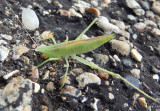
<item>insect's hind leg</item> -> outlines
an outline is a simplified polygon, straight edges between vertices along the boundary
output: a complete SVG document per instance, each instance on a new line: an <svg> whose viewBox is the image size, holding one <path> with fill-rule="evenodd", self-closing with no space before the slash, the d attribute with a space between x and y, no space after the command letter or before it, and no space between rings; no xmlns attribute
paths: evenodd
<svg viewBox="0 0 160 111"><path fill-rule="evenodd" d="M65 57L66 65L67 65L66 72L65 72L63 81L61 86L60 89L63 88L63 87L65 83L68 71L69 67L68 57Z"/></svg>
<svg viewBox="0 0 160 111"><path fill-rule="evenodd" d="M48 40L46 39L51 39L55 45L56 43L56 42L54 38L52 37L48 37L43 39L38 39L41 41Z"/></svg>
<svg viewBox="0 0 160 111"><path fill-rule="evenodd" d="M38 68L44 64L50 61L57 60L61 59L59 58L50 58L46 60L37 66L35 67Z"/></svg>

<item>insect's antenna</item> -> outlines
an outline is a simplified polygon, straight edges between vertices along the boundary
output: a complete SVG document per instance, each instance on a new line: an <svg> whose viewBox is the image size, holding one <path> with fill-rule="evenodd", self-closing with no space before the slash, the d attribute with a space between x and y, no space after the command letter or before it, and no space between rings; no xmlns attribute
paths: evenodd
<svg viewBox="0 0 160 111"><path fill-rule="evenodd" d="M20 23L22 27L28 35L33 42L36 46L37 48L38 45L37 44L30 35L29 33L23 25L19 18L17 18L19 23ZM9 3L5 0L5 1L7 5L13 13L15 15L16 15L14 11L12 9Z"/></svg>

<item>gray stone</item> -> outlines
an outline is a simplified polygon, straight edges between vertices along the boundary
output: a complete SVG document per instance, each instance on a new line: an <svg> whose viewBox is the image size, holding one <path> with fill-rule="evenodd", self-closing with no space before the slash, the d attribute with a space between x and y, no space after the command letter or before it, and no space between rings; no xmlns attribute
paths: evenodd
<svg viewBox="0 0 160 111"><path fill-rule="evenodd" d="M128 67L132 67L133 65L131 60L127 59L123 59L122 62L124 66Z"/></svg>
<svg viewBox="0 0 160 111"><path fill-rule="evenodd" d="M151 71L154 73L158 74L160 72L156 67L152 66Z"/></svg>
<svg viewBox="0 0 160 111"><path fill-rule="evenodd" d="M127 15L127 18L132 21L136 21L136 17L132 15Z"/></svg>
<svg viewBox="0 0 160 111"><path fill-rule="evenodd" d="M145 10L149 10L150 9L150 5L148 1L144 0L146 1L140 1L140 3L143 9L144 8Z"/></svg>
<svg viewBox="0 0 160 111"><path fill-rule="evenodd" d="M141 82L136 78L131 76L127 76L127 77L124 78L136 87L139 88L140 88ZM130 84L125 83L125 84L129 89L133 89L134 88L129 85Z"/></svg>

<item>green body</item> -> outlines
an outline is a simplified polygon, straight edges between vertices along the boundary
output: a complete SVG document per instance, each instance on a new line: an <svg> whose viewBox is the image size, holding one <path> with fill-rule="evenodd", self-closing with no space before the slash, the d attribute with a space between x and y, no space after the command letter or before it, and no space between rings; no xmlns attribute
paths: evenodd
<svg viewBox="0 0 160 111"><path fill-rule="evenodd" d="M113 34L111 35L107 35L99 36L94 38L86 39L75 40L66 42L64 42L50 46L42 46L37 48L36 50L42 53L48 57L51 58L61 58L62 56L65 57L72 56L72 55L85 53L93 50L97 48L107 42L111 39L115 37L114 36Z"/></svg>

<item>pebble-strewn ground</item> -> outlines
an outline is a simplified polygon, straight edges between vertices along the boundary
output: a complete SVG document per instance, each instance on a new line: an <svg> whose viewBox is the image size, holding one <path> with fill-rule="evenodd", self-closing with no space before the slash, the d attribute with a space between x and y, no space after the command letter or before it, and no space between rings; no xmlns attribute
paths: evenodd
<svg viewBox="0 0 160 111"><path fill-rule="evenodd" d="M159 80L160 74L160 0L56 0L5 0L0 1L0 111L68 111L149 111L160 111L160 104L149 99L119 79L85 65L71 58L69 60L69 72L66 78L65 86L60 91L59 88L63 82L63 78L66 68L65 58L62 58L61 60L49 62L39 68L33 67L38 65L45 60L45 56L34 50L37 45L52 45L52 40L40 41L38 39L40 35L44 37L54 36L55 40L59 43L65 41L67 35L70 40L74 40L91 22L94 18L99 17L98 21L91 27L83 37L85 39L106 34L116 34L115 38L96 49L85 54L80 54L78 56L96 64L100 67L119 74L136 86L154 98L160 100L160 84ZM25 30L20 23L20 22L24 24ZM82 50L80 48L76 50Z"/></svg>

